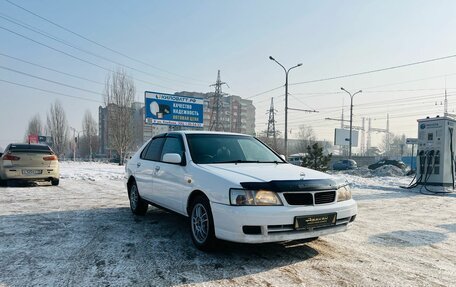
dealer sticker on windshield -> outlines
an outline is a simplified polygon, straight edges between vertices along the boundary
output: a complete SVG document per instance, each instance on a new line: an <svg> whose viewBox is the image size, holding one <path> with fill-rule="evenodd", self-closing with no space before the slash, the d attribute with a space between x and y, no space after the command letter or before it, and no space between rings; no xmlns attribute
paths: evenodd
<svg viewBox="0 0 456 287"><path fill-rule="evenodd" d="M312 229L318 227L324 227L331 226L336 224L337 217L337 213L328 213L330 214L325 214L306 216L299 216L295 217L294 224L294 228L297 229L301 230Z"/></svg>

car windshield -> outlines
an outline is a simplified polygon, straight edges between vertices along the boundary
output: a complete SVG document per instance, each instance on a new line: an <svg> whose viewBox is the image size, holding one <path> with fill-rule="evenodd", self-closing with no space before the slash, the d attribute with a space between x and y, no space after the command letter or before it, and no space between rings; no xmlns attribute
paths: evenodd
<svg viewBox="0 0 456 287"><path fill-rule="evenodd" d="M283 159L278 156L258 140L250 136L234 135L206 134L190 134L186 136L191 156L194 162L198 164L227 163L286 163Z"/></svg>

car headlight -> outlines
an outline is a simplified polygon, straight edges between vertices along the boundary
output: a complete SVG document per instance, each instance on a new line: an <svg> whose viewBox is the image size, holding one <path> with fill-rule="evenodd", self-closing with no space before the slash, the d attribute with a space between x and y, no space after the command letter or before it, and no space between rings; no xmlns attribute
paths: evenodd
<svg viewBox="0 0 456 287"><path fill-rule="evenodd" d="M265 190L256 190L234 189L230 189L230 205L247 206L272 206L283 205L276 192Z"/></svg>
<svg viewBox="0 0 456 287"><path fill-rule="evenodd" d="M337 190L337 200L338 202L348 200L352 198L351 191L348 184L344 186L340 187Z"/></svg>

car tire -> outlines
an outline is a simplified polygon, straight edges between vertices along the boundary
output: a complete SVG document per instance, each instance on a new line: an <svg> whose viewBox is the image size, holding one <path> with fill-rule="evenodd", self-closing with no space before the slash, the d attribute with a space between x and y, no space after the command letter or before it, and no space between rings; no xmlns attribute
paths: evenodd
<svg viewBox="0 0 456 287"><path fill-rule="evenodd" d="M51 182L52 186L58 186L59 184L59 179L52 179Z"/></svg>
<svg viewBox="0 0 456 287"><path fill-rule="evenodd" d="M148 207L148 203L145 201L140 197L136 183L134 182L129 186L128 195L129 195L130 207L133 214L140 215L145 215L147 211Z"/></svg>
<svg viewBox="0 0 456 287"><path fill-rule="evenodd" d="M210 251L215 249L216 244L217 240L215 236L213 216L208 198L204 196L197 196L193 201L191 205L190 212L190 225L191 237L194 244L198 249L205 251Z"/></svg>

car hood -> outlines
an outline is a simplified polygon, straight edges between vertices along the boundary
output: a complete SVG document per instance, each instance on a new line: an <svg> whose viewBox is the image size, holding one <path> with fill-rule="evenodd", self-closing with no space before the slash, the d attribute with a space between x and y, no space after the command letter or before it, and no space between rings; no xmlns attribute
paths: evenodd
<svg viewBox="0 0 456 287"><path fill-rule="evenodd" d="M198 166L202 169L219 176L229 181L238 183L243 182L262 182L290 180L304 180L327 179L334 178L330 175L325 173L302 167L290 164L260 163L231 163L227 164L199 164Z"/></svg>

